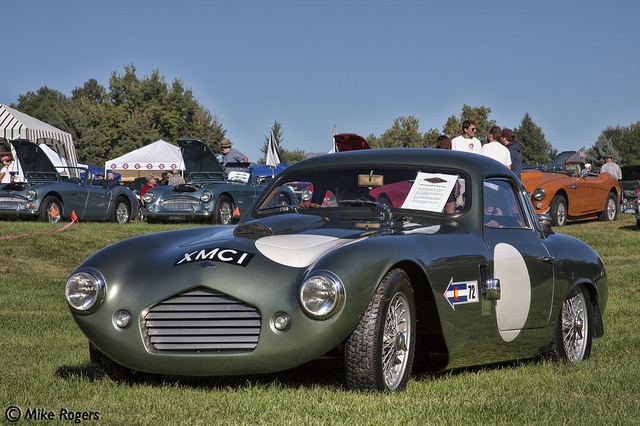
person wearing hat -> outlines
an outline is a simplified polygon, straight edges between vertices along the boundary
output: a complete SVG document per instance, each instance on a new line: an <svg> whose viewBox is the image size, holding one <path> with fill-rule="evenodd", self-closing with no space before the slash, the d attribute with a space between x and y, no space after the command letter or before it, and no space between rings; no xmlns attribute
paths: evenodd
<svg viewBox="0 0 640 426"><path fill-rule="evenodd" d="M178 169L174 170L173 169L172 176L169 180L168 184L171 185L185 184L185 180L180 174Z"/></svg>
<svg viewBox="0 0 640 426"><path fill-rule="evenodd" d="M100 179L104 179L104 172L101 171L97 173L97 178Z"/></svg>
<svg viewBox="0 0 640 426"><path fill-rule="evenodd" d="M149 172L148 174L147 172L146 179L147 183L143 186L141 187L140 196L141 197L149 190L157 186L157 178L158 178L153 172Z"/></svg>
<svg viewBox="0 0 640 426"><path fill-rule="evenodd" d="M502 131L501 143L507 147L510 153L511 159L511 169L514 173L520 179L521 175L522 165L522 155L521 150L522 148L519 142L514 140L514 133L511 129L503 128Z"/></svg>
<svg viewBox="0 0 640 426"><path fill-rule="evenodd" d="M220 142L220 146L222 150L222 167L226 174L232 171L244 171L246 168L235 166L231 166L231 162L232 163L248 163L248 158L238 150L232 147L230 140L225 138ZM227 166L228 163L230 166Z"/></svg>
<svg viewBox="0 0 640 426"><path fill-rule="evenodd" d="M3 158L3 167L0 172L0 183L10 183L12 178L8 168L10 167L12 160L13 159L7 156Z"/></svg>
<svg viewBox="0 0 640 426"><path fill-rule="evenodd" d="M605 158L605 162L600 170L600 174L604 173L608 173L615 177L618 181L622 180L622 173L620 168L613 160L613 156L609 154Z"/></svg>

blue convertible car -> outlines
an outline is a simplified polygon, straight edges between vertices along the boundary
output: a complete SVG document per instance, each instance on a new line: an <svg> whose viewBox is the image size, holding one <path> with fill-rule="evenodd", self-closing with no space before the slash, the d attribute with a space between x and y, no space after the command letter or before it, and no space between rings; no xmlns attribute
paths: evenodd
<svg viewBox="0 0 640 426"><path fill-rule="evenodd" d="M143 213L149 223L172 221L199 220L217 224L227 225L246 212L271 179L260 175L250 168L245 172L232 172L227 176L212 150L201 140L188 138L178 140L188 177L186 183L173 186L158 186L146 192L143 197L144 206ZM283 203L290 204L294 199L294 193L286 187Z"/></svg>
<svg viewBox="0 0 640 426"><path fill-rule="evenodd" d="M40 146L30 140L18 139L10 142L14 148L26 182L13 182L0 186L0 219L37 219L44 222L56 223L65 218L71 218L73 212L81 220L93 220L126 223L138 213L138 202L135 194L116 180L96 180L89 177L81 178L67 178L61 175Z"/></svg>

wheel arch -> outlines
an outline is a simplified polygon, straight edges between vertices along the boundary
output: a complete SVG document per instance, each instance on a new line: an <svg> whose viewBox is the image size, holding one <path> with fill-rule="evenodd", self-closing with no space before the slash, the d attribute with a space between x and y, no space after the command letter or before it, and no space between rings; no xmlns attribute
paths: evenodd
<svg viewBox="0 0 640 426"><path fill-rule="evenodd" d="M570 202L568 194L565 190L564 188L559 188L549 199L551 204L551 201L554 197L558 195L562 196L565 200L566 205L567 209L567 216L568 214Z"/></svg>
<svg viewBox="0 0 640 426"><path fill-rule="evenodd" d="M591 308L592 324L592 337L597 338L602 337L604 333L604 327L601 309L600 308L598 298L598 292L596 284L590 281L582 281L584 282L577 283L567 289L567 295L573 288L580 287L586 291Z"/></svg>
<svg viewBox="0 0 640 426"><path fill-rule="evenodd" d="M449 356L443 333L434 293L426 272L417 264L408 260L396 263L389 270L400 268L406 272L410 280L414 295L416 306L416 326L417 330L416 343L416 350L414 358L414 364L416 368L434 371L438 371L446 367Z"/></svg>
<svg viewBox="0 0 640 426"><path fill-rule="evenodd" d="M61 194L57 191L50 191L45 194L41 196L39 194L38 199L39 197L40 201L39 207L45 199L50 196L54 197L59 201L64 213L65 204L64 199Z"/></svg>

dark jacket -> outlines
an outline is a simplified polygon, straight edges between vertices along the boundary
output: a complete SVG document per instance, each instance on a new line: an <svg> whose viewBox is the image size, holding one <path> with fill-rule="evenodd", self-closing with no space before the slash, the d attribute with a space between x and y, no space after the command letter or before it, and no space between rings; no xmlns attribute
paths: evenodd
<svg viewBox="0 0 640 426"><path fill-rule="evenodd" d="M507 148L509 149L511 156L511 169L514 173L520 179L521 176L522 164L521 144L517 141L512 141L507 144Z"/></svg>

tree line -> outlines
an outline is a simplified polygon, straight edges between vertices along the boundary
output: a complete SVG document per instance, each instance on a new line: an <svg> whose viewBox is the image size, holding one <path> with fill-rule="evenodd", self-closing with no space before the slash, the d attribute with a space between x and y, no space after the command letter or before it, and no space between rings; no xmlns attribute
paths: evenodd
<svg viewBox="0 0 640 426"><path fill-rule="evenodd" d="M18 97L18 103L9 106L70 133L73 137L79 162L101 166L107 159L116 157L161 139L171 143L182 137L193 137L201 139L216 153L220 153L219 144L226 132L219 118L197 102L191 90L184 87L182 81L176 78L170 85L157 69L150 75L139 79L135 68L133 64L124 67L124 73L111 72L108 90L91 79L73 90L71 98L46 86ZM391 127L378 137L371 133L366 138L372 148L412 147L417 148L433 148L438 136L444 134L452 138L462 133L462 121L469 119L476 123L478 139L485 144L487 130L497 122L490 118L491 109L485 106L475 107L463 105L461 114L448 117L441 130L434 128L422 133L419 128L419 119L413 116L396 118ZM604 158L610 154L620 166L640 164L640 121L627 127L607 127L586 152L586 160L598 169L604 162ZM522 143L523 164L550 163L557 152L527 112L519 125L513 128L516 140ZM283 131L280 123L275 120L272 129L278 142L282 162L292 163L302 160L308 155L301 149L288 150L283 145ZM266 135L262 151L264 155L258 163L264 163L270 135Z"/></svg>

